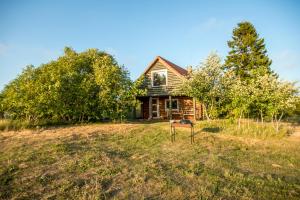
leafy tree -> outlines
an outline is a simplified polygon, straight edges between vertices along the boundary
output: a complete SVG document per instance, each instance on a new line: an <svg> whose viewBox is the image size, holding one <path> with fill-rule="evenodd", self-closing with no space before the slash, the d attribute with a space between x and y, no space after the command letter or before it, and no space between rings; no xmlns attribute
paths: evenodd
<svg viewBox="0 0 300 200"><path fill-rule="evenodd" d="M259 111L261 118L262 123L265 115L264 114L270 117L272 121L276 123L276 129L278 132L278 127L281 120L284 115L293 112L296 108L296 104L298 100L298 88L295 87L295 83L291 83L286 81L280 81L277 76L271 75L267 75L267 74L259 77L255 82L254 92L255 100L253 103L253 107L254 107Z"/></svg>
<svg viewBox="0 0 300 200"><path fill-rule="evenodd" d="M115 59L110 55L96 49L90 49L81 53L76 53L73 49L66 47L64 55L55 60L37 67L29 66L14 80L9 83L1 93L3 110L9 116L14 119L28 120L32 123L38 123L44 120L52 122L80 122L94 120L98 120L103 118L118 119L124 119L127 115L129 110L133 107L136 93L140 92L134 83L130 80L128 71L123 66L119 66Z"/></svg>
<svg viewBox="0 0 300 200"><path fill-rule="evenodd" d="M224 96L227 100L225 105L229 116L232 116L238 119L238 127L240 128L241 123L241 119L243 118L245 114L249 114L249 109L254 99L253 92L254 88L253 81L247 84L238 77L237 77L233 71L227 71L227 72L222 78L222 85L225 91L225 95Z"/></svg>
<svg viewBox="0 0 300 200"><path fill-rule="evenodd" d="M237 77L241 78L241 81L252 79L258 76L268 74L273 74L272 70L270 69L271 61L268 57L266 47L265 49L264 39L259 37L254 26L249 22L241 22L233 31L232 41L228 41L228 45L231 50L226 58L224 67L225 69L234 71Z"/></svg>
<svg viewBox="0 0 300 200"><path fill-rule="evenodd" d="M217 54L213 52L207 58L204 63L203 63L191 72L188 78L184 83L181 89L181 92L187 95L195 98L203 103L205 114L207 119L213 118L218 116L217 107L220 103L221 92L222 88L220 86L220 81L223 73L222 69L221 58Z"/></svg>

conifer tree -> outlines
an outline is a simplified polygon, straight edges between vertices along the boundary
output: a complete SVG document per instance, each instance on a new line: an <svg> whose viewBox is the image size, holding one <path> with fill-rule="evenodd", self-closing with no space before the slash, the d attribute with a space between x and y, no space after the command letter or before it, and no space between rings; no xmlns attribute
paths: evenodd
<svg viewBox="0 0 300 200"><path fill-rule="evenodd" d="M270 68L272 61L268 57L263 38L259 38L259 36L254 26L249 22L240 22L233 32L232 40L228 41L228 45L231 50L226 58L224 68L231 71L231 70L235 72L235 75L239 77L242 81L252 79L262 75L269 74L274 74Z"/></svg>

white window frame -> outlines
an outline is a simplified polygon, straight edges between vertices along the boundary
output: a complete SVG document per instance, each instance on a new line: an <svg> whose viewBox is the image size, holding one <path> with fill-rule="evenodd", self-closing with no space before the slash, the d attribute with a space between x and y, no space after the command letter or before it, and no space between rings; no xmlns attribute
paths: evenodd
<svg viewBox="0 0 300 200"><path fill-rule="evenodd" d="M168 73L167 69L164 69L160 70L152 70L151 73L151 85L152 87L156 87L167 86L168 84ZM153 74L156 72L164 72L166 75L166 84L165 85L155 86L153 84Z"/></svg>
<svg viewBox="0 0 300 200"><path fill-rule="evenodd" d="M179 111L179 103L178 99L170 99L172 100L170 101L175 101L176 100L177 102L177 108L175 109L171 109L174 111ZM169 101L169 99L165 99L165 110L169 110L169 108L167 106L167 101Z"/></svg>

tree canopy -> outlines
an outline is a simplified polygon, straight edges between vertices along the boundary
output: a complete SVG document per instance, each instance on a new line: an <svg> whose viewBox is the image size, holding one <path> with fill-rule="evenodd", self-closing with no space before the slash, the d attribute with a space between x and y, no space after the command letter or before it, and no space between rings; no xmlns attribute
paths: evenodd
<svg viewBox="0 0 300 200"><path fill-rule="evenodd" d="M233 39L227 42L230 50L224 64L219 56L215 53L211 53L200 66L196 66L189 75L188 79L183 85L182 90L182 94L188 95L197 99L203 103L204 111L206 118L218 117L222 116L238 118L239 120L245 116L255 118L260 118L262 122L266 116L273 121L278 122L285 115L296 109L296 105L299 100L298 93L298 88L292 83L280 80L278 75L271 70L271 61L268 57L263 38L259 37L253 25L248 22L241 22L237 26L233 31Z"/></svg>
<svg viewBox="0 0 300 200"><path fill-rule="evenodd" d="M123 119L134 105L135 94L144 92L138 89L138 85L130 80L128 71L122 66L120 66L112 56L102 51L95 49L90 49L79 54L69 47L65 47L64 55L55 60L37 67L31 66L27 66L19 76L8 84L1 93L1 107L5 115L13 119L21 119L33 122L37 122L44 119L61 122L62 121L72 122L97 120L105 118L116 119Z"/></svg>
<svg viewBox="0 0 300 200"><path fill-rule="evenodd" d="M191 71L188 78L182 86L181 91L183 94L194 97L203 103L204 109L205 114L207 119L217 117L217 110L219 102L221 95L221 87L220 83L223 72L222 69L221 59L216 52L212 52L205 61Z"/></svg>
<svg viewBox="0 0 300 200"><path fill-rule="evenodd" d="M259 36L254 26L249 22L240 22L235 29L234 27L233 33L232 40L228 41L228 45L230 50L226 58L224 65L225 69L234 71L237 76L243 80L254 78L261 75L269 74L273 73L270 67L272 62L268 57L263 38L259 38Z"/></svg>

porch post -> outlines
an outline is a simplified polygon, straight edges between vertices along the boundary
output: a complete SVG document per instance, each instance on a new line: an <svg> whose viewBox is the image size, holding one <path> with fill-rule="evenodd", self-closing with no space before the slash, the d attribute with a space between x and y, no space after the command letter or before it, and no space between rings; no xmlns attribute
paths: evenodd
<svg viewBox="0 0 300 200"><path fill-rule="evenodd" d="M152 98L150 95L149 100L149 119L152 119Z"/></svg>
<svg viewBox="0 0 300 200"><path fill-rule="evenodd" d="M159 105L159 97L157 97L157 117L160 118Z"/></svg>
<svg viewBox="0 0 300 200"><path fill-rule="evenodd" d="M193 108L194 116L194 120L196 120L196 101L194 97L193 100Z"/></svg>
<svg viewBox="0 0 300 200"><path fill-rule="evenodd" d="M134 119L138 118L136 116L136 112L137 100L135 96L135 105L133 109L133 119Z"/></svg>
<svg viewBox="0 0 300 200"><path fill-rule="evenodd" d="M172 99L170 94L169 99L169 119L172 120Z"/></svg>

